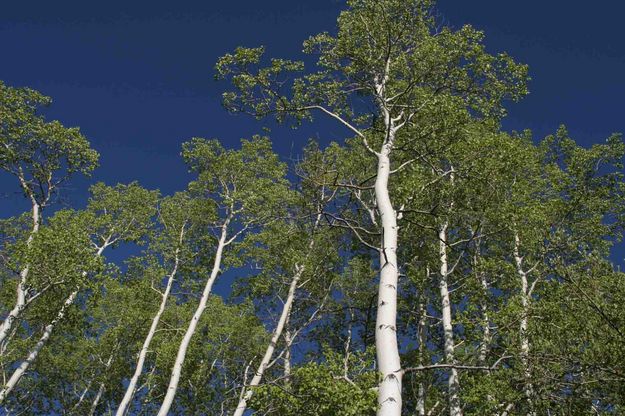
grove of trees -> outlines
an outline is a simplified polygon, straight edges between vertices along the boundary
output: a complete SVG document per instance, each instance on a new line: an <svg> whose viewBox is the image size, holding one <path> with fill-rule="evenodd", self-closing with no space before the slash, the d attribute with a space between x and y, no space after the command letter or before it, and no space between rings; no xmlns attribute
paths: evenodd
<svg viewBox="0 0 625 416"><path fill-rule="evenodd" d="M625 223L624 143L618 133L587 149L578 145L563 126L546 138L535 138L530 131L506 132L500 127L508 105L527 94L528 68L507 55L486 52L483 33L468 25L455 29L441 26L431 0L349 0L332 33L321 33L305 40L302 61L268 57L263 47L240 47L217 60L214 73L224 89L223 105L235 117L256 117L261 125L278 122L294 128L314 122L344 132L344 139L324 145L312 140L302 144L297 160L284 161L273 151L271 138L259 135L242 140L237 148L226 148L216 139L193 138L182 144L181 155L193 177L187 188L169 196L136 184L92 184L82 210L60 205L58 196L72 178L91 175L100 158L78 128L69 128L43 115L51 99L31 89L0 84L0 168L31 207L25 213L0 220L0 413L8 415L275 415L279 416L418 415L617 415L625 412L625 277L610 259L623 234ZM116 262L108 258L112 250L138 246L137 254ZM230 288L225 298L214 291L217 282Z"/></svg>

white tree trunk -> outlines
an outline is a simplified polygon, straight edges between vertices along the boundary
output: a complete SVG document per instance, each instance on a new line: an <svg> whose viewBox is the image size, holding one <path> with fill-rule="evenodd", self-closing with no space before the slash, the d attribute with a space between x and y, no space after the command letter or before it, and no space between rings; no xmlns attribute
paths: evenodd
<svg viewBox="0 0 625 416"><path fill-rule="evenodd" d="M80 395L78 400L73 406L68 413L69 414L73 414L80 406L83 402L90 388L93 381L92 377L87 384L87 385Z"/></svg>
<svg viewBox="0 0 625 416"><path fill-rule="evenodd" d="M382 246L380 252L380 278L378 292L378 303L375 332L377 364L382 377L378 390L378 416L400 416L402 405L402 376L396 329L397 301L397 289L399 273L397 259L397 242L398 238L397 215L391 203L388 186L388 182L390 174L390 154L394 138L393 132L378 155L377 177L375 184L375 194L377 207L381 218L382 230Z"/></svg>
<svg viewBox="0 0 625 416"><path fill-rule="evenodd" d="M491 325L488 307L487 298L489 294L489 286L486 275L483 271L478 271L478 279L482 288L483 294L483 299L480 306L482 317L482 341L479 349L478 364L484 366L489 350L491 339ZM481 239L478 239L476 249L473 265L476 269L479 265L481 255ZM471 232L473 234L472 229Z"/></svg>
<svg viewBox="0 0 625 416"><path fill-rule="evenodd" d="M95 413L100 400L104 391L105 386L104 383L100 383L100 385L97 393L92 403L91 408L90 406L89 416L93 416Z"/></svg>
<svg viewBox="0 0 625 416"><path fill-rule="evenodd" d="M455 350L452 320L450 295L448 287L448 277L449 271L448 267L447 244L447 230L448 224L446 221L440 226L439 233L440 278L439 287L442 305L442 321L444 336L444 350L446 364L455 365ZM457 368L452 367L449 372L448 383L448 389L449 411L450 416L462 416L462 410L459 397L460 385Z"/></svg>
<svg viewBox="0 0 625 416"><path fill-rule="evenodd" d="M66 313L68 308L72 305L78 293L78 290L74 290L64 302L55 319L51 323L46 326L42 335L37 343L30 352L26 359L15 370L3 389L0 392L0 404L3 403L33 362L35 361L42 348L47 342L56 325L62 320Z"/></svg>
<svg viewBox="0 0 625 416"><path fill-rule="evenodd" d="M223 252L226 242L229 220L226 220L221 228L221 234L215 255L213 267L209 278L206 284L199 304L190 322L187 330L181 342L172 371L168 388L164 399L158 413L158 416L167 416L176 394L185 358L191 339L195 332L198 323L206 307L208 299L215 281L219 273Z"/></svg>
<svg viewBox="0 0 625 416"><path fill-rule="evenodd" d="M401 416L402 402L402 374L397 337L396 319L397 311L397 289L399 274L397 259L397 244L398 238L397 213L394 209L390 197L388 185L391 170L390 156L398 129L404 125L410 117L402 113L393 119L387 106L386 85L390 72L391 63L388 57L383 73L374 77L377 104L383 117L386 129L386 136L380 152L376 152L370 147L364 134L337 115L324 109L321 110L356 132L363 141L364 148L377 155L377 173L374 190L378 212L381 218L382 232L382 246L380 250L380 278L378 290L378 303L375 332L377 365L382 378L378 386L378 416ZM319 105L310 107L320 109Z"/></svg>
<svg viewBox="0 0 625 416"><path fill-rule="evenodd" d="M287 388L290 386L291 378L291 358L292 360L291 347L293 342L293 338L290 330L287 328L284 333L285 351L283 358L283 377L285 385Z"/></svg>
<svg viewBox="0 0 625 416"><path fill-rule="evenodd" d="M419 340L419 365L421 366L425 365L424 358L426 347L426 311L425 302L421 302L419 305L418 342ZM419 416L426 416L426 383L423 377L419 384L416 408L417 414ZM430 273L428 267L427 274L427 279L429 282Z"/></svg>
<svg viewBox="0 0 625 416"><path fill-rule="evenodd" d="M282 334L289 320L293 302L295 297L295 293L298 287L299 282L305 270L305 265L300 266L296 265L296 270L292 278L286 300L284 303L281 314L269 344L252 380L240 400L234 412L233 416L243 416L247 406L247 403L251 398L253 394L253 388L259 385L262 379L264 372L271 361L278 341ZM288 329L285 334L286 346L284 372L284 378L288 384L290 376L290 346L292 341ZM314 233L318 227L323 214L319 211L312 229L313 236L308 244L307 259L315 244Z"/></svg>
<svg viewBox="0 0 625 416"><path fill-rule="evenodd" d="M89 412L89 416L93 416L95 414L98 405L105 389L105 383L106 382L102 381L99 386L98 391L93 401ZM116 347L110 355L105 366L104 375L110 367L115 353Z"/></svg>
<svg viewBox="0 0 625 416"><path fill-rule="evenodd" d="M27 282L29 271L29 265L27 265L20 271L20 279L17 288L17 297L15 306L13 307L0 326L0 345L4 345L15 321L17 321L27 305ZM40 226L40 206L32 197L32 221L33 225L26 244L27 248L30 248L32 241Z"/></svg>
<svg viewBox="0 0 625 416"><path fill-rule="evenodd" d="M289 316L297 287L306 266L297 266L296 271L292 278L287 297L285 302L277 325L273 332L270 342L267 347L264 355L246 391L240 400L232 416L243 416L247 406L247 402L252 398L254 387L259 385L265 371L272 358L278 341L282 334L284 327Z"/></svg>
<svg viewBox="0 0 625 416"><path fill-rule="evenodd" d="M49 340L52 332L56 326L64 317L68 309L74 302L79 291L80 287L77 287L66 299L53 321L45 327L42 335L37 343L29 353L25 360L21 363L19 367L15 369L9 380L0 392L0 404L3 403L33 362L36 360L41 350ZM108 239L97 251L96 256L99 257L108 245ZM88 274L85 270L82 273L83 278Z"/></svg>
<svg viewBox="0 0 625 416"><path fill-rule="evenodd" d="M488 306L484 300L480 306L482 314L482 327L483 332L482 335L482 341L480 346L480 350L478 360L479 365L484 365L489 351L490 341L491 343L490 317L488 311ZM488 290L488 284L485 279L485 275L482 273L480 277L483 289L486 294Z"/></svg>
<svg viewBox="0 0 625 416"><path fill-rule="evenodd" d="M517 273L519 276L521 284L521 300L522 308L519 332L520 338L520 357L525 380L524 387L524 392L529 408L528 415L535 415L533 408L533 404L534 388L531 382L531 371L529 365L529 357L530 345L528 333L528 325L530 301L530 292L527 273L523 267L523 258L520 254L520 240L517 232L515 230L514 235L514 243L513 252Z"/></svg>
<svg viewBox="0 0 625 416"><path fill-rule="evenodd" d="M137 385L139 378L142 374L145 361L151 342L155 334L162 315L164 313L166 306L173 284L174 279L178 269L179 263L179 249L176 249L173 271L169 274L165 291L162 295L162 298L159 309L154 317L149 330L139 354L138 359L134 373L130 380L122 400L116 413L116 416L125 416L136 390ZM181 241L184 231L184 227L180 237Z"/></svg>

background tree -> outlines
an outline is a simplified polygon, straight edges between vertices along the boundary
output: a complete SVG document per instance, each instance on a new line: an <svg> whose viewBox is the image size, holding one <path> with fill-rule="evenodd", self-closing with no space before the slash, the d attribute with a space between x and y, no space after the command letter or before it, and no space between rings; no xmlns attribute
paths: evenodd
<svg viewBox="0 0 625 416"><path fill-rule="evenodd" d="M218 218L211 228L218 230L219 235L210 274L203 289L201 298L178 349L168 389L158 414L165 416L171 407L179 382L188 348L199 321L206 307L210 293L220 271L225 249L250 235L260 227L280 215L284 201L289 197L288 184L284 178L285 167L271 150L271 145L269 139L256 136L250 141L243 140L240 151L226 150L215 140L195 139L183 146L183 157L192 171L197 172L199 178L188 186L195 197L204 199L205 204L216 205Z"/></svg>
<svg viewBox="0 0 625 416"><path fill-rule="evenodd" d="M116 247L123 242L139 242L144 236L151 223L151 219L154 214L157 192L148 191L133 183L129 185L118 185L114 187L108 187L103 184L94 185L91 189L92 196L85 211L77 213L69 217L73 222L74 227L82 232L83 238L74 237L67 241L60 239L46 246L39 254L53 256L61 260L51 264L63 265L65 253L58 249L63 247L59 240L66 244L82 244L81 254L76 256L83 262L92 261L100 262L101 255L108 247ZM100 292L98 280L92 274L98 270L87 263L77 272L74 265L68 271L65 266L56 269L43 269L42 273L49 279L60 282L64 285L55 285L56 290L50 292L50 296L42 306L42 310L33 311L34 315L44 326L42 334L36 337L36 342L29 347L28 353L22 353L25 357L13 372L1 394L0 398L4 401L38 357L44 347L49 341L53 331L66 320L71 310L86 303L79 295L86 297ZM71 223L58 226L59 229L70 229Z"/></svg>
<svg viewBox="0 0 625 416"><path fill-rule="evenodd" d="M57 121L47 122L40 113L41 107L48 106L52 100L31 89L9 87L0 81L0 168L17 178L21 190L31 205L31 224L26 235L26 250L42 224L42 211L52 203L63 183L77 172L88 176L97 165L99 156L95 150L91 149L88 142L77 128L67 128ZM16 288L16 300L0 326L0 345L5 345L0 350L6 349L7 339L16 321L18 321L24 310L48 288L32 286L29 282L29 264L25 263L18 266L20 271L14 280Z"/></svg>

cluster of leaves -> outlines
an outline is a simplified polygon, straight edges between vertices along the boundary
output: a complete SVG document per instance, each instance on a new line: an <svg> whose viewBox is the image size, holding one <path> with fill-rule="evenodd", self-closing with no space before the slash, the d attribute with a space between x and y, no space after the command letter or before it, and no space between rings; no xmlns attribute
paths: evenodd
<svg viewBox="0 0 625 416"><path fill-rule="evenodd" d="M297 368L289 379L287 388L281 385L267 384L256 389L251 406L263 414L272 415L339 416L374 415L377 407L375 399L376 395L377 376L371 369L373 358L372 352L353 354L346 358L330 350L321 362L312 361L303 364Z"/></svg>

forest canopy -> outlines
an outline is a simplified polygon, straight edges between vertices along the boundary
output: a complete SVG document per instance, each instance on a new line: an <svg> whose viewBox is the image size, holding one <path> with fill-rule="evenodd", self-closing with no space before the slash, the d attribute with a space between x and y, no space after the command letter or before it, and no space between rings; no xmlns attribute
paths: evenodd
<svg viewBox="0 0 625 416"><path fill-rule="evenodd" d="M53 99L36 90L0 84L0 170L30 209L0 221L0 413L8 415L274 415L278 416L419 415L615 415L625 412L625 277L611 259L625 226L624 141L616 133L589 147L579 145L564 126L541 139L528 130L509 132L502 128L507 108L528 94L529 68L505 53L489 53L484 33L467 24L459 28L442 26L432 0L348 0L333 29L304 39L302 57L271 57L263 46L244 45L218 59L213 74L223 91L223 108L235 118L257 118L260 131L231 148L218 139L194 137L181 144L181 156L192 178L187 187L167 196L134 182L118 184L91 183L88 200L71 207L58 202L72 180L91 176L100 158L80 129L45 117ZM345 133L341 140L301 142L296 160L279 157L268 131L276 122L296 129L307 123ZM228 286L228 296L216 292L216 284ZM116 248L127 257L111 256Z"/></svg>

